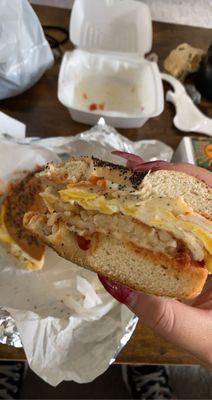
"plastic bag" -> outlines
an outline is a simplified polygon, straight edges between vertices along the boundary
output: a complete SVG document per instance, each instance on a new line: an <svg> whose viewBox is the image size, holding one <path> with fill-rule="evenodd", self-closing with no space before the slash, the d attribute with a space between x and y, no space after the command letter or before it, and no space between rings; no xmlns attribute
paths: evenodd
<svg viewBox="0 0 212 400"><path fill-rule="evenodd" d="M21 93L32 86L38 81L48 67L49 68L53 63L53 55L49 45L45 37L39 20L27 0L1 0L0 3L0 99L11 97Z"/></svg>

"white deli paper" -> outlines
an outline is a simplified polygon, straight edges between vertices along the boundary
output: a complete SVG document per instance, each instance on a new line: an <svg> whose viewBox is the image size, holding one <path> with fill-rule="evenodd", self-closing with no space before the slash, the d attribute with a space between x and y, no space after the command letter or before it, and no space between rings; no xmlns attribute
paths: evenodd
<svg viewBox="0 0 212 400"><path fill-rule="evenodd" d="M25 137L26 129L26 125L19 121L13 118L2 112L0 112L0 135L4 134L8 134L11 136L12 136L16 137L20 139Z"/></svg>
<svg viewBox="0 0 212 400"><path fill-rule="evenodd" d="M0 301L1 307L8 311L14 319L20 335L29 364L33 371L50 384L55 386L64 380L71 380L81 383L85 383L91 381L104 372L115 359L118 353L127 342L135 329L137 320L125 306L118 303L105 291L96 274L81 268L59 257L50 249L46 249L46 261L42 271L31 272L21 268L2 248L0 255ZM9 140L0 140L0 180L6 181L17 176L17 170L33 169L37 164L41 165L52 160L56 162L60 160L58 154L63 158L73 154L83 154L99 156L106 160L114 159L110 152L114 148L142 154L148 159L162 158L169 161L172 155L172 150L161 142L149 141L132 142L118 134L113 129L103 125L74 137L64 138L60 137L40 140L28 139L20 140L16 143L14 137ZM4 187L8 186L4 181Z"/></svg>

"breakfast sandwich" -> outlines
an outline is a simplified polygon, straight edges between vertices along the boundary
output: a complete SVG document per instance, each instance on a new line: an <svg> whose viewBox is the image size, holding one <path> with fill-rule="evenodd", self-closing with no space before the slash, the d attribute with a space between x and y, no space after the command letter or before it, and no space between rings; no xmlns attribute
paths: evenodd
<svg viewBox="0 0 212 400"><path fill-rule="evenodd" d="M31 172L23 179L19 182L11 185L8 192L0 206L0 242L9 253L19 260L21 265L31 270L37 270L42 268L44 263L44 256L45 246L31 233L23 227L23 218L25 213L30 210L35 211L39 209L41 213L44 212L46 208L42 198L38 195L42 189L42 185L35 176L35 172Z"/></svg>
<svg viewBox="0 0 212 400"><path fill-rule="evenodd" d="M81 157L71 159L61 164L50 164L36 176L45 188L40 194L49 212L45 213L41 209L27 213L24 218L24 226L41 241L56 250L59 255L75 263L112 279L136 290L159 295L181 298L193 298L201 292L208 275L212 270L212 189L196 178L180 172L163 170L144 172L136 172L125 167L105 162L95 158Z"/></svg>

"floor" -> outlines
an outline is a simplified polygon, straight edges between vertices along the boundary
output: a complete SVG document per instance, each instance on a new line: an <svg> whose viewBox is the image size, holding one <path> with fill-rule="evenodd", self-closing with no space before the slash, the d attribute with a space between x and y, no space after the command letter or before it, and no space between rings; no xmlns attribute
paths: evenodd
<svg viewBox="0 0 212 400"><path fill-rule="evenodd" d="M198 366L191 367L187 366L172 366L167 368L169 373L172 386L176 399L212 399L212 372L209 372L202 368Z"/></svg>
<svg viewBox="0 0 212 400"><path fill-rule="evenodd" d="M94 399L128 399L129 397L127 390L124 385L122 379L122 375L120 366L112 366L107 372L93 382L88 384L79 384L72 382L65 382L61 384L56 388L52 387L41 380L33 373L29 369L22 390L20 397L22 399Z"/></svg>
<svg viewBox="0 0 212 400"><path fill-rule="evenodd" d="M122 380L122 372L120 366L111 366L107 372L93 382L92 383L80 385L72 382L65 382L54 388L44 382L35 375L32 371L28 370L21 394L21 399L103 399L129 399L129 395L125 386ZM198 367L189 367L173 366L167 368L170 374L172 387L174 388L174 394L176 399L205 399L212 400L212 373L207 372L205 369Z"/></svg>

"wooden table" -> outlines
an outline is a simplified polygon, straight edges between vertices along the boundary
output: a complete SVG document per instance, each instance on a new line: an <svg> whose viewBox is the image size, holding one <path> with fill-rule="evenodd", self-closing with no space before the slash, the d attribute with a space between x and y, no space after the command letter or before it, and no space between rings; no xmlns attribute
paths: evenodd
<svg viewBox="0 0 212 400"><path fill-rule="evenodd" d="M27 126L27 136L40 136L45 137L63 135L74 135L88 128L87 126L72 121L68 112L57 100L57 83L59 68L58 60L54 65L42 78L34 87L18 97L0 102L0 110L24 122ZM134 335L119 356L118 363L138 364L142 363L171 364L196 364L195 359L186 353L176 348L157 336L149 329L139 322ZM197 28L160 23L154 23L154 42L153 51L157 53L160 57L160 64L161 68L164 59L172 49L180 43L187 42L200 48L207 49L211 41L211 30L207 29ZM132 140L145 139L158 139L163 141L175 149L183 136L183 134L175 129L172 122L174 113L172 105L166 103L165 109L162 115L156 118L149 120L142 128L125 130L119 131ZM69 22L69 10L38 6L34 8L43 24L62 26L68 28ZM25 355L23 349L17 349L4 345L0 345L0 359L24 359ZM206 102L202 102L202 108L206 114L212 116L212 105ZM64 49L72 48L69 43Z"/></svg>

